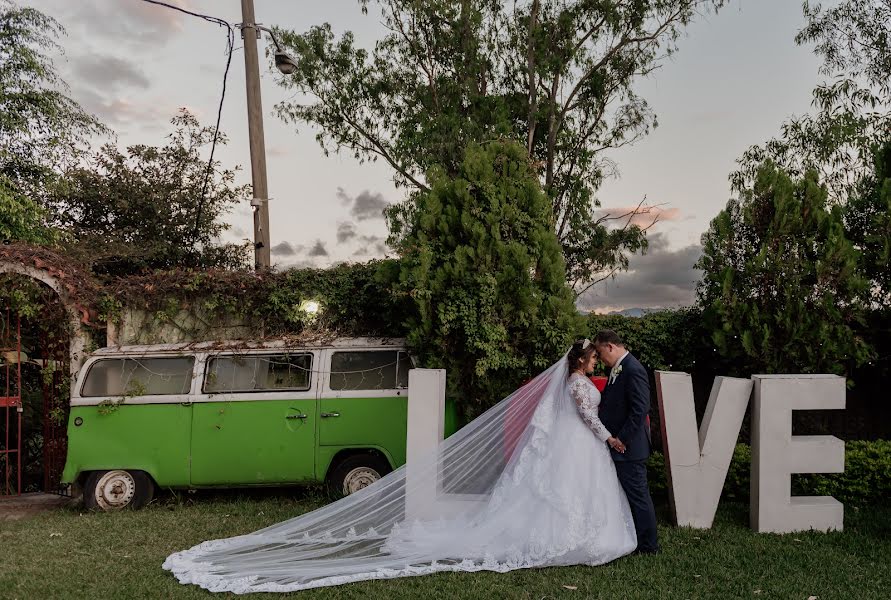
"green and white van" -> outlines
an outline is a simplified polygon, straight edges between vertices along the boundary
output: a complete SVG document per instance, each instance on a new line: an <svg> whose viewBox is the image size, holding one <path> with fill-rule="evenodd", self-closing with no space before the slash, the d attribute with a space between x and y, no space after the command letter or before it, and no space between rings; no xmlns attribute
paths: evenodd
<svg viewBox="0 0 891 600"><path fill-rule="evenodd" d="M193 344L109 347L95 351L84 363L72 393L68 432L68 454L62 481L82 487L86 507L106 509L142 506L152 498L155 488L189 488L287 485L326 481L337 493L351 494L405 463L408 377L412 363L401 339L352 338L325 344L296 346L284 342L244 343L220 342ZM445 418L447 436L456 430L455 408L448 403Z"/></svg>

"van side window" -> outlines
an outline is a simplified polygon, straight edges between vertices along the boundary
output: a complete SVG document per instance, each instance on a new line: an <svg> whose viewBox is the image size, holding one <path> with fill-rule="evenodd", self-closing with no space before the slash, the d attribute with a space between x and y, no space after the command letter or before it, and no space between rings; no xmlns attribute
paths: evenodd
<svg viewBox="0 0 891 600"><path fill-rule="evenodd" d="M330 390L374 390L408 388L408 372L411 366L410 359L406 352L391 350L378 350L374 351L337 351L332 354L331 365Z"/></svg>
<svg viewBox="0 0 891 600"><path fill-rule="evenodd" d="M191 386L194 357L161 357L129 358L101 359L93 363L87 373L81 393L82 397L131 396L189 394Z"/></svg>
<svg viewBox="0 0 891 600"><path fill-rule="evenodd" d="M310 389L312 362L312 354L281 354L279 355L241 355L212 357L208 361L203 389L205 393L242 392L283 390L298 391L306 391Z"/></svg>

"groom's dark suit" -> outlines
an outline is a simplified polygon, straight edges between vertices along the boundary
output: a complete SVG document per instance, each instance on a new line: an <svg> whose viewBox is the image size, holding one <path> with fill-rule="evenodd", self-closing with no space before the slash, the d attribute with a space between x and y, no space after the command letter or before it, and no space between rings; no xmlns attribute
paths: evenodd
<svg viewBox="0 0 891 600"><path fill-rule="evenodd" d="M650 406L650 394L648 374L639 361L632 354L626 354L619 364L610 371L620 371L615 377L610 377L610 381L602 392L599 417L608 430L627 447L624 454L611 450L618 477L628 499L638 537L638 550L646 552L658 550L655 513L647 482L646 461L650 453L650 434L647 418Z"/></svg>

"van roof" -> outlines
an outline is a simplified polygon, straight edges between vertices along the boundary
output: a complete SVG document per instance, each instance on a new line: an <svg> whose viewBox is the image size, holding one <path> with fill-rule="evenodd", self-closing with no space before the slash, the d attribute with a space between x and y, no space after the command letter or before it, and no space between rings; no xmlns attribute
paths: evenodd
<svg viewBox="0 0 891 600"><path fill-rule="evenodd" d="M364 338L344 338L307 340L293 339L245 340L225 340L164 344L111 346L100 348L92 352L91 356L125 355L155 353L171 353L242 350L325 348L404 347L406 341L402 338L362 337Z"/></svg>

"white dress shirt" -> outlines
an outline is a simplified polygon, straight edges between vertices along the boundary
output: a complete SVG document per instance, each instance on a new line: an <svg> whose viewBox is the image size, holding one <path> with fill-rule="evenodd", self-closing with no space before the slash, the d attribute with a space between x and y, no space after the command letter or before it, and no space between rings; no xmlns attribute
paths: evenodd
<svg viewBox="0 0 891 600"><path fill-rule="evenodd" d="M615 371L619 366L624 358L630 353L626 350L624 354L617 360L616 364L612 367L610 371L610 375L608 383L611 384L614 382L617 375Z"/></svg>

